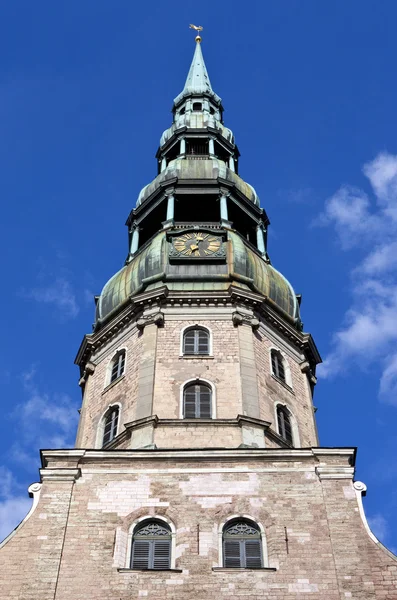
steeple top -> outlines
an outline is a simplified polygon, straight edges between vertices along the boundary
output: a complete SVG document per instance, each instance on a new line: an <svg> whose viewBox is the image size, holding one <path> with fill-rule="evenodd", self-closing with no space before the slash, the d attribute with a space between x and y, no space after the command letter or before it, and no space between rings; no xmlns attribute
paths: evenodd
<svg viewBox="0 0 397 600"><path fill-rule="evenodd" d="M196 43L196 46L193 58L185 84L184 88L180 94L175 98L174 103L175 105L179 104L181 100L189 96L206 95L211 97L216 104L220 104L221 100L220 98L212 89L210 81L204 60L201 48L201 36L197 35L195 39ZM189 26L197 31L201 31L203 28L191 25Z"/></svg>

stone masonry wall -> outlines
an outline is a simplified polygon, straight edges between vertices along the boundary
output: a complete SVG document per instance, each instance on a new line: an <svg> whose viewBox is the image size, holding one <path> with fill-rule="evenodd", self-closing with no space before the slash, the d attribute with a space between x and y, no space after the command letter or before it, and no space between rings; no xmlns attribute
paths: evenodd
<svg viewBox="0 0 397 600"><path fill-rule="evenodd" d="M161 419L179 419L182 415L182 389L187 381L197 379L208 381L213 384L214 394L215 416L219 419L234 419L241 414L271 422L273 429L277 430L275 407L278 402L286 405L291 411L296 427L294 445L305 447L317 445L311 397L306 375L301 371L300 365L305 357L263 324L257 331L246 325L234 326L231 317L231 311L219 309L219 318L205 318L205 310L192 309L191 315L185 307L179 317L177 309L165 316L164 326L151 325L140 331L133 325L121 335L112 341L91 359L96 366L95 371L87 380L77 443L77 447L100 447L100 422L108 407L116 403L120 405L119 433L124 432L124 424L155 414ZM212 333L212 355L198 358L181 356L181 333L185 327L194 324L209 328ZM193 443L209 445L213 437L214 447L224 445L222 440L211 435L204 440L192 436L192 429L186 432L190 439L181 440L183 430L179 429L176 437L165 438L166 432L158 432L156 443L158 447L191 447ZM272 375L270 353L272 348L278 348L283 354L289 385L284 385ZM126 348L126 366L124 375L109 386L111 360L120 348Z"/></svg>
<svg viewBox="0 0 397 600"><path fill-rule="evenodd" d="M319 479L316 468L322 461L286 457L282 460L231 458L201 461L185 457L126 460L109 452L100 460L88 460L81 464L81 476L74 485L70 504L69 484L44 477L40 501L32 516L0 551L0 599L54 600L124 600L135 598L185 600L190 597L202 600L244 598L282 600L395 600L397 596L397 561L370 539L359 516L356 495L351 479ZM261 525L265 532L269 566L276 570L221 570L219 531L228 519L237 515L247 515ZM162 516L175 528L174 570L145 572L126 570L130 540L129 533L137 520L147 516Z"/></svg>

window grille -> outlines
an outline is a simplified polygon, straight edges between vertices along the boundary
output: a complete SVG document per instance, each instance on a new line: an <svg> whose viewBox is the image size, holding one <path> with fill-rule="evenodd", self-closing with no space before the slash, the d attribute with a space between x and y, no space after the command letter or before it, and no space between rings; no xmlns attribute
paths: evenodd
<svg viewBox="0 0 397 600"><path fill-rule="evenodd" d="M114 358L112 366L111 377L110 381L111 383L123 375L125 366L125 351L121 352Z"/></svg>
<svg viewBox="0 0 397 600"><path fill-rule="evenodd" d="M292 433L291 418L288 410L284 407L279 405L277 408L277 414L278 428L279 434L288 444L293 445L293 438Z"/></svg>
<svg viewBox="0 0 397 600"><path fill-rule="evenodd" d="M226 525L223 532L223 566L227 568L263 568L262 546L260 530L256 524L243 520L239 520Z"/></svg>
<svg viewBox="0 0 397 600"><path fill-rule="evenodd" d="M119 415L119 407L116 406L111 408L107 414L105 420L104 432L103 437L103 447L115 438L117 434L118 421Z"/></svg>
<svg viewBox="0 0 397 600"><path fill-rule="evenodd" d="M155 521L147 521L134 532L132 544L131 565L131 569L148 570L165 570L170 569L171 559L171 532L168 526L162 523Z"/></svg>
<svg viewBox="0 0 397 600"><path fill-rule="evenodd" d="M183 341L183 354L190 355L209 355L209 332L203 329L198 328L194 329L192 328L184 332Z"/></svg>
<svg viewBox="0 0 397 600"><path fill-rule="evenodd" d="M279 379L284 382L286 382L285 374L284 361L280 353L272 349L271 354L272 370L274 375Z"/></svg>
<svg viewBox="0 0 397 600"><path fill-rule="evenodd" d="M212 416L211 412L212 392L211 388L209 386L202 384L193 384L185 387L183 401L183 414L184 418L211 418Z"/></svg>

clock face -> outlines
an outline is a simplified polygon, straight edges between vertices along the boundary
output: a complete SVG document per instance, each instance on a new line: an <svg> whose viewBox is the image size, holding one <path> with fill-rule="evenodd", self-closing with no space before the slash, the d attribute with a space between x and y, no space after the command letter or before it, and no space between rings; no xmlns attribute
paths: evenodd
<svg viewBox="0 0 397 600"><path fill-rule="evenodd" d="M222 244L221 238L212 235L204 232L191 232L174 239L174 248L180 257L210 257L218 253L221 248Z"/></svg>

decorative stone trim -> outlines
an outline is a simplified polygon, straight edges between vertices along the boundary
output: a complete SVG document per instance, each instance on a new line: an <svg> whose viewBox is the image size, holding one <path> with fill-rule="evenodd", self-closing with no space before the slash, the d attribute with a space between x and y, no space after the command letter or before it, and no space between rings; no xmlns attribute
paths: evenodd
<svg viewBox="0 0 397 600"><path fill-rule="evenodd" d="M354 467L329 466L324 467L316 467L316 472L321 482L323 480L336 479L348 479L352 480L354 475Z"/></svg>
<svg viewBox="0 0 397 600"><path fill-rule="evenodd" d="M158 572L175 573L182 573L183 571L182 569L178 569L174 568L170 569L141 569L143 570L135 569L123 568L119 568L116 570L120 573L137 573L141 574L146 573L150 573L150 576L153 577L153 574Z"/></svg>
<svg viewBox="0 0 397 600"><path fill-rule="evenodd" d="M41 481L70 481L75 482L79 478L81 474L81 470L78 468L45 468L40 470Z"/></svg>
<svg viewBox="0 0 397 600"><path fill-rule="evenodd" d="M159 311L158 312L153 314L143 315L139 320L138 318L137 325L138 329L143 330L145 326L149 325L150 324L154 324L158 326L158 327L163 326L164 322L164 316L163 312Z"/></svg>
<svg viewBox="0 0 397 600"><path fill-rule="evenodd" d="M271 572L276 572L278 568L272 567L263 567L252 569L254 568L237 568L217 567L212 567L212 571L215 572L226 572L230 573L235 572L241 573L242 572L254 572L258 571Z"/></svg>
<svg viewBox="0 0 397 600"><path fill-rule="evenodd" d="M246 324L250 326L254 329L258 329L260 324L259 320L255 317L252 315L245 314L238 311L235 311L232 315L232 321L235 326L240 326L238 325Z"/></svg>
<svg viewBox="0 0 397 600"><path fill-rule="evenodd" d="M31 507L28 513L19 524L0 544L0 549L16 534L23 525L31 516L35 510L39 502L42 485L42 483L32 483L28 488L29 497L33 498L33 502Z"/></svg>

